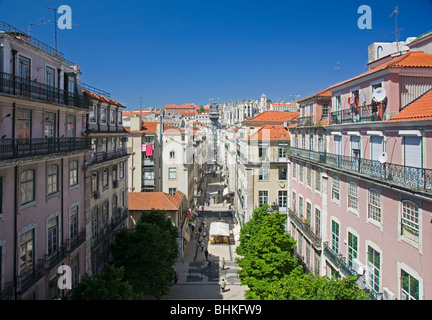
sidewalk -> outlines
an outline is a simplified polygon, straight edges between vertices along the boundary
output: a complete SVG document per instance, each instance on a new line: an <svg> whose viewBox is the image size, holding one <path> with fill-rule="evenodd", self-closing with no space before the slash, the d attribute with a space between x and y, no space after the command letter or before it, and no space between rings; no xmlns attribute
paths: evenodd
<svg viewBox="0 0 432 320"><path fill-rule="evenodd" d="M162 299L199 299L222 300L244 300L244 293L245 287L240 285L240 280L236 272L239 269L235 262L235 250L238 244L239 226L232 223L232 219L230 219L230 230L233 235L230 245L208 243L208 235L204 240L204 247L208 249L211 264L209 267L204 252L200 247L196 237L192 236L190 242L187 244L183 261L177 262L175 266L178 276L177 283L173 284L168 294L162 297ZM211 222L220 220L215 214L218 211L226 214L226 207L221 203L205 207L205 212L201 212L198 218L197 229L201 222L205 221L205 227L209 227ZM220 287L221 279L225 279L226 285L226 291L222 293ZM225 267L222 271L222 259L225 258ZM223 220L227 220L226 216Z"/></svg>

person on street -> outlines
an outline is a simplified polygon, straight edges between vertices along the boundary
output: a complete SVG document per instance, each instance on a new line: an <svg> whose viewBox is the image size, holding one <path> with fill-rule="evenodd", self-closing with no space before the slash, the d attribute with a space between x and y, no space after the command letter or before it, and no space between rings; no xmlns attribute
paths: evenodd
<svg viewBox="0 0 432 320"><path fill-rule="evenodd" d="M225 280L223 279L222 278L221 287L222 292L225 292L226 284Z"/></svg>
<svg viewBox="0 0 432 320"><path fill-rule="evenodd" d="M205 253L206 262L208 259L208 251L206 248Z"/></svg>
<svg viewBox="0 0 432 320"><path fill-rule="evenodd" d="M225 259L223 256L222 261L222 270L224 270L225 266Z"/></svg>

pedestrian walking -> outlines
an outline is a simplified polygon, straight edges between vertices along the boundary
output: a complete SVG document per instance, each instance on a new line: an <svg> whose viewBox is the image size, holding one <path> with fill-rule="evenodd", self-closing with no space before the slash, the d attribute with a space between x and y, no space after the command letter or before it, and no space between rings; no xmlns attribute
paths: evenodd
<svg viewBox="0 0 432 320"><path fill-rule="evenodd" d="M208 251L206 248L205 253L206 262L208 259Z"/></svg>
<svg viewBox="0 0 432 320"><path fill-rule="evenodd" d="M200 244L201 248L201 251L203 251L204 247L204 243L202 240Z"/></svg>
<svg viewBox="0 0 432 320"><path fill-rule="evenodd" d="M226 284L225 280L223 279L222 278L221 287L222 292L225 292Z"/></svg>
<svg viewBox="0 0 432 320"><path fill-rule="evenodd" d="M208 267L211 267L211 258L209 253L208 258Z"/></svg>
<svg viewBox="0 0 432 320"><path fill-rule="evenodd" d="M204 240L206 236L206 232L204 230L203 235Z"/></svg>
<svg viewBox="0 0 432 320"><path fill-rule="evenodd" d="M224 270L225 266L225 259L223 256L222 261L222 270Z"/></svg>

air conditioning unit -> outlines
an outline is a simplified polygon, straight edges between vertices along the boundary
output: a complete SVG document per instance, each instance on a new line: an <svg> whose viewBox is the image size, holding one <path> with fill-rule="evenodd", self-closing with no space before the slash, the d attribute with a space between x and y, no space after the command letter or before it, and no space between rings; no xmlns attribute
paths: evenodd
<svg viewBox="0 0 432 320"><path fill-rule="evenodd" d="M396 298L395 294L388 289L389 288L384 287L383 290L383 294L382 299L385 300L395 300Z"/></svg>
<svg viewBox="0 0 432 320"><path fill-rule="evenodd" d="M93 198L95 199L99 199L100 197L100 191L94 191L93 194Z"/></svg>
<svg viewBox="0 0 432 320"><path fill-rule="evenodd" d="M365 270L365 268L363 264L357 259L353 259L352 266L354 270L355 270L358 275L363 275Z"/></svg>

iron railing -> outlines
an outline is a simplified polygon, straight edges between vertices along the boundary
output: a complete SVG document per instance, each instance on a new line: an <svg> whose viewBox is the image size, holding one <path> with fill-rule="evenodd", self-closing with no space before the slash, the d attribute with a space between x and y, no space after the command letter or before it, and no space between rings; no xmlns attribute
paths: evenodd
<svg viewBox="0 0 432 320"><path fill-rule="evenodd" d="M320 250L322 246L322 239L320 236L313 232L309 225L303 221L299 216L290 209L288 207L288 215L291 221L293 221L295 224L308 239L313 243L314 247L318 250Z"/></svg>
<svg viewBox="0 0 432 320"><path fill-rule="evenodd" d="M27 33L12 26L5 22L0 21L0 32L4 32L14 37L18 40L30 45L43 51L48 54L57 58L64 60L68 66L73 66L77 64L68 60L64 58L64 54L41 41L31 36Z"/></svg>
<svg viewBox="0 0 432 320"><path fill-rule="evenodd" d="M86 162L86 166L89 166L104 162L110 160L123 157L129 155L127 148L123 148L115 151L107 152L100 152L91 154L91 158Z"/></svg>
<svg viewBox="0 0 432 320"><path fill-rule="evenodd" d="M55 138L32 138L12 139L8 138L4 139L0 139L0 160L3 160L19 158L56 153L76 151L90 149L91 145L91 140L85 137L59 138L53 137Z"/></svg>
<svg viewBox="0 0 432 320"><path fill-rule="evenodd" d="M36 283L45 275L49 273L53 268L61 263L67 256L69 254L85 242L86 231L83 227L80 232L75 237L68 239L63 243L59 245L59 247L50 254L46 254L43 259L38 259L36 264L23 271L17 278L17 282L7 282L4 287L0 292L0 300L12 300L16 299L15 291L18 294L22 294L30 288Z"/></svg>
<svg viewBox="0 0 432 320"><path fill-rule="evenodd" d="M114 232L122 223L122 222L126 220L128 216L128 209L121 209L121 207L118 208L118 213L114 216L112 217L110 222L105 225L103 229L98 230L97 234L93 234L91 246L95 248L104 241L108 239L112 236L113 236Z"/></svg>
<svg viewBox="0 0 432 320"><path fill-rule="evenodd" d="M407 188L416 191L432 192L432 169L412 167L390 163L382 163L379 161L355 157L345 156L323 152L318 152L305 149L301 149L289 146L288 151L289 156L294 156L313 161L329 166L330 168L342 170L348 173L357 173L361 175L394 185Z"/></svg>
<svg viewBox="0 0 432 320"><path fill-rule="evenodd" d="M299 127L308 126L312 126L313 124L313 117L311 116L306 116L302 117L299 117L297 120L297 126Z"/></svg>
<svg viewBox="0 0 432 320"><path fill-rule="evenodd" d="M346 109L335 111L330 114L329 124L339 124L360 122L375 121L382 121L383 108L386 108L382 104L371 104L367 105L359 106L358 107L354 106L348 109Z"/></svg>
<svg viewBox="0 0 432 320"><path fill-rule="evenodd" d="M2 72L0 72L0 93L3 93L35 100L39 101L84 109L89 109L89 102L82 97L84 96L51 86L28 79Z"/></svg>

